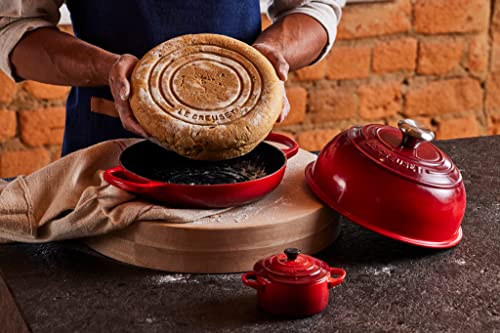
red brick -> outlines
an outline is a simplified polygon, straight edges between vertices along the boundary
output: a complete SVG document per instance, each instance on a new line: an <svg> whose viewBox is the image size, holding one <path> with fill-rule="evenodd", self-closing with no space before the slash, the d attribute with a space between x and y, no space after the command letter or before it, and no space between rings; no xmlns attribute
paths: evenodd
<svg viewBox="0 0 500 333"><path fill-rule="evenodd" d="M316 151L321 150L324 145L325 145L338 134L340 133L340 129L321 129L317 130L311 130L302 132L297 135L297 140L301 148L311 151Z"/></svg>
<svg viewBox="0 0 500 333"><path fill-rule="evenodd" d="M417 41L413 38L403 38L379 43L374 47L373 54L373 70L377 73L383 73L404 70L413 71L416 65Z"/></svg>
<svg viewBox="0 0 500 333"><path fill-rule="evenodd" d="M411 25L410 17L411 9L410 0L397 0L387 3L355 5L350 5L344 8L343 15L338 28L338 39L351 39L378 36L410 31Z"/></svg>
<svg viewBox="0 0 500 333"><path fill-rule="evenodd" d="M31 146L38 146L46 144L58 144L62 143L65 119L65 109L61 107L54 108L40 109L32 111L22 111L19 113L20 119L21 139L27 144Z"/></svg>
<svg viewBox="0 0 500 333"><path fill-rule="evenodd" d="M371 53L370 47L358 46L354 47L342 46L335 46L327 58L328 65L327 72L327 78L332 80L353 79L368 77L370 69Z"/></svg>
<svg viewBox="0 0 500 333"><path fill-rule="evenodd" d="M16 151L0 151L0 177L12 177L20 175L27 175L41 168L49 163L50 159L48 151L42 148Z"/></svg>
<svg viewBox="0 0 500 333"><path fill-rule="evenodd" d="M360 115L363 119L370 120L384 118L396 115L399 112L401 112L401 84L398 82L391 82L389 83L381 84L372 86L368 85L363 85L359 87L357 92L359 97L360 103L359 111Z"/></svg>
<svg viewBox="0 0 500 333"><path fill-rule="evenodd" d="M326 73L327 66L327 62L325 58L323 60L313 65L300 69L295 72L296 76L296 80L302 81L313 80L319 80L324 78Z"/></svg>
<svg viewBox="0 0 500 333"><path fill-rule="evenodd" d="M51 158L51 162L58 160L60 157L61 159L62 147L61 145L56 145L58 146L51 146L49 147L49 151Z"/></svg>
<svg viewBox="0 0 500 333"><path fill-rule="evenodd" d="M492 47L491 55L491 59L490 70L493 72L500 72L500 30L492 33L492 42L491 49Z"/></svg>
<svg viewBox="0 0 500 333"><path fill-rule="evenodd" d="M489 120L488 123L488 134L493 135L500 135L500 114L498 115L492 115Z"/></svg>
<svg viewBox="0 0 500 333"><path fill-rule="evenodd" d="M74 33L72 25L68 24L59 24L58 26L59 30L63 31L64 32L69 34L74 35Z"/></svg>
<svg viewBox="0 0 500 333"><path fill-rule="evenodd" d="M491 21L491 28L495 31L500 31L500 5L499 0L492 0L494 3L494 10Z"/></svg>
<svg viewBox="0 0 500 333"><path fill-rule="evenodd" d="M7 104L11 101L17 90L17 85L1 71L0 72L0 103Z"/></svg>
<svg viewBox="0 0 500 333"><path fill-rule="evenodd" d="M486 87L487 91L486 106L487 112L490 114L496 114L500 115L500 73L493 73L489 76Z"/></svg>
<svg viewBox="0 0 500 333"><path fill-rule="evenodd" d="M314 123L324 123L324 122L348 119L354 116L356 112L356 100L354 92L351 91L344 88L331 88L327 89L318 89L310 92L310 112L307 117Z"/></svg>
<svg viewBox="0 0 500 333"><path fill-rule="evenodd" d="M422 87L412 89L406 95L406 101L404 113L408 116L425 115L434 115L458 112L478 111L482 109L483 103L483 91L478 81L471 79L454 79L450 80L436 81L428 83Z"/></svg>
<svg viewBox="0 0 500 333"><path fill-rule="evenodd" d="M290 111L287 117L280 125L285 125L296 124L300 123L304 121L306 112L307 96L307 92L304 88L300 87L289 87L285 90L287 90L287 97L290 104Z"/></svg>
<svg viewBox="0 0 500 333"><path fill-rule="evenodd" d="M266 14L262 14L261 17L261 26L262 30L264 30L272 24L271 20L269 18Z"/></svg>
<svg viewBox="0 0 500 333"><path fill-rule="evenodd" d="M454 32L479 32L487 30L489 21L490 5L490 1L482 0L415 0L414 7L414 27L417 32L427 34L438 34Z"/></svg>
<svg viewBox="0 0 500 333"><path fill-rule="evenodd" d="M467 60L467 66L470 72L473 74L480 76L486 72L488 64L488 56L489 48L487 36L486 34L476 36L472 39L469 45Z"/></svg>
<svg viewBox="0 0 500 333"><path fill-rule="evenodd" d="M16 135L17 126L16 113L13 111L4 110L0 109L0 142L13 137Z"/></svg>
<svg viewBox="0 0 500 333"><path fill-rule="evenodd" d="M493 43L492 46L491 58L491 62L490 69L491 67L491 72L500 72L500 41L497 45L497 43Z"/></svg>
<svg viewBox="0 0 500 333"><path fill-rule="evenodd" d="M41 83L34 81L27 81L23 83L24 89L28 91L31 95L38 99L61 99L66 98L67 94L69 91L69 87L53 85Z"/></svg>
<svg viewBox="0 0 500 333"><path fill-rule="evenodd" d="M459 39L455 39L450 37L450 38L432 40L428 41L423 41L420 43L417 72L420 74L431 75L440 75L445 74L457 68L458 67L463 56L464 48L464 42Z"/></svg>
<svg viewBox="0 0 500 333"><path fill-rule="evenodd" d="M478 121L474 115L464 117L448 119L443 121L439 123L438 128L436 135L436 139L447 139L458 138L471 137L480 135L480 127Z"/></svg>

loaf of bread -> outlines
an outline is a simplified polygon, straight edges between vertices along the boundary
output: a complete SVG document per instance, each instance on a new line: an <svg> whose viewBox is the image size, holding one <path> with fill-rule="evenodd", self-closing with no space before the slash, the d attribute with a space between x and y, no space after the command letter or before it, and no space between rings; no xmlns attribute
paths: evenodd
<svg viewBox="0 0 500 333"><path fill-rule="evenodd" d="M143 128L166 148L186 157L199 160L220 160L234 158L248 153L265 138L278 118L283 104L283 95L282 86L272 65L268 59L251 46L229 37L212 34L197 34L181 36L167 41L150 50L137 64L131 78L132 92L130 103L135 116Z"/></svg>

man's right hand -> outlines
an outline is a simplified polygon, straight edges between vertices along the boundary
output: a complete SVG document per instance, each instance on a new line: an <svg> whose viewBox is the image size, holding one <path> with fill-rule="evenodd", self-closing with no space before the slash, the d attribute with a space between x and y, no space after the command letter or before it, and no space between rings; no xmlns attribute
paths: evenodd
<svg viewBox="0 0 500 333"><path fill-rule="evenodd" d="M117 111L123 126L125 129L140 136L147 138L148 134L144 130L137 121L133 114L129 104L130 88L130 78L135 66L138 62L138 58L129 54L124 54L119 57L112 66L109 75L109 84L114 100L115 107Z"/></svg>

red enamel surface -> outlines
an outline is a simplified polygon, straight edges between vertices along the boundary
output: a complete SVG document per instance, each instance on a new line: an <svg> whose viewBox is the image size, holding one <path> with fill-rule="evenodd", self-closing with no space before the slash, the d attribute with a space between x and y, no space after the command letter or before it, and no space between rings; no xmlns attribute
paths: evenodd
<svg viewBox="0 0 500 333"><path fill-rule="evenodd" d="M396 148L402 138L397 129L370 125L369 129L354 128L339 134L324 147L317 160L306 167L306 180L309 186L317 196L331 207L354 222L386 236L415 245L433 248L443 248L455 246L463 238L460 226L465 211L466 195L462 179L458 170L447 156L434 146L427 142L413 150ZM363 136L362 131L373 131Z"/></svg>

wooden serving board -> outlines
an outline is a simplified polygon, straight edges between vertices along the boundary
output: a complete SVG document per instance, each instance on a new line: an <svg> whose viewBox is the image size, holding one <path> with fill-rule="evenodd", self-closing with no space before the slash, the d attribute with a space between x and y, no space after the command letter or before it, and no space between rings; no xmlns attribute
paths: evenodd
<svg viewBox="0 0 500 333"><path fill-rule="evenodd" d="M337 215L328 207L321 203L307 187L304 176L304 170L307 164L315 159L315 155L301 149L296 156L289 160L283 181L277 189L257 202L244 206L231 209L221 214L185 224L162 222L137 222L126 229L108 235L87 239L87 245L104 255L129 264L160 270L191 273L225 273L251 270L255 262L265 257L279 253L288 247L299 247L303 253L312 254L318 252L331 244L339 233L339 221Z"/></svg>

